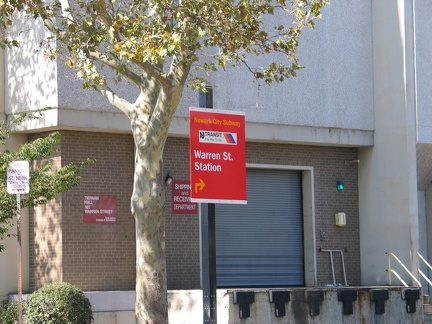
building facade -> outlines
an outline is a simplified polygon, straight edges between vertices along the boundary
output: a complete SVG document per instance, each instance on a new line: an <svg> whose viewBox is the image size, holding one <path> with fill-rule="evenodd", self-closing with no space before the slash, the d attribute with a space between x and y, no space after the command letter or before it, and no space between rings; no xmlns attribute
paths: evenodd
<svg viewBox="0 0 432 324"><path fill-rule="evenodd" d="M257 85L244 69L235 69L219 72L210 78L214 109L245 112L246 119L246 150L248 185L248 205L256 203L265 208L252 210L245 206L216 206L216 218L221 215L216 226L219 270L218 282L224 287L234 287L269 286L317 287L335 284L329 250L336 250L333 267L337 283L359 286L388 285L388 260L385 252L393 252L416 274L418 266L416 252L428 257L428 230L431 211L432 149L431 63L428 58L432 50L428 13L432 11L432 4L426 0L409 0L357 1L332 2L324 11L324 18L317 22L316 30L304 33L298 54L305 68L294 78L270 87ZM90 157L98 161L83 171L83 179L80 186L62 195L44 207L29 211L27 245L25 253L25 290L29 292L52 280L68 281L87 291L126 291L135 289L135 253L134 222L129 209L133 178L134 146L127 119L89 89L85 91L60 61L46 61L33 41L45 33L36 23L29 31L23 48L5 53L4 85L5 101L3 112L6 117L15 112L55 107L44 112L44 119L30 121L20 129L19 141L31 140L53 130L61 130L60 153L55 158L60 165ZM168 288L172 290L200 289L200 214L182 214L173 210L173 186L166 186L166 239ZM188 107L199 107L199 94L187 89L173 122L164 152L163 170L177 180L187 181L189 176ZM85 196L115 197L116 223L102 224L85 222ZM8 243L8 250L0 255L0 272L7 271L7 280L0 282L0 298L16 292L14 262L3 262L16 259L13 241ZM334 220L337 213L345 213L346 226L338 226ZM268 270L262 260L273 269L271 275L259 282ZM133 97L125 85L119 90ZM336 182L344 183L344 190L337 190ZM346 268L345 283L340 251ZM264 57L250 63L258 65ZM269 277L278 279L268 284Z"/></svg>

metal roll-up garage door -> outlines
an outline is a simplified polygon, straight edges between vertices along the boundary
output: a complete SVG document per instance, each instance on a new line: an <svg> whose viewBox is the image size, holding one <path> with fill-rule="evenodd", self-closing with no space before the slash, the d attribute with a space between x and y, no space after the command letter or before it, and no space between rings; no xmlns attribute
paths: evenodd
<svg viewBox="0 0 432 324"><path fill-rule="evenodd" d="M221 204L216 204L216 239L217 287L300 286L304 286L304 260L301 181L302 183L302 171L282 170L247 169L247 205Z"/></svg>

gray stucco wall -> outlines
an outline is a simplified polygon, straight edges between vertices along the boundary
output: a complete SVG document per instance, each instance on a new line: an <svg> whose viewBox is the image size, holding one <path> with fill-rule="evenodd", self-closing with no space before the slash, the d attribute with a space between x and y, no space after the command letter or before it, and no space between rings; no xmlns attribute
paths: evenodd
<svg viewBox="0 0 432 324"><path fill-rule="evenodd" d="M18 19L15 25L11 28L11 34L19 43L21 47L5 50L5 110L6 114L13 112L19 112L38 109L44 107L55 107L58 105L57 98L58 91L57 80L57 66L56 62L49 59L45 56L45 52L39 45L41 41L46 38L48 34L46 30L42 29L39 21Z"/></svg>
<svg viewBox="0 0 432 324"><path fill-rule="evenodd" d="M299 71L297 77L289 79L280 84L273 84L271 87L254 83L250 74L245 68L232 68L215 76L215 87L214 92L215 108L246 111L246 120L280 124L372 130L374 126L373 115L373 85L371 13L370 1L351 1L333 2L323 10L323 20L318 20L314 31L306 30L302 36L298 55L300 62L305 68ZM271 60L268 56L250 60L250 66L260 66ZM185 114L185 107L180 107L179 114Z"/></svg>
<svg viewBox="0 0 432 324"><path fill-rule="evenodd" d="M293 125L373 130L373 106L371 8L369 0L358 1L349 0L333 3L324 9L323 19L316 22L316 31L306 30L302 36L299 52L300 63L306 67L299 72L297 77L271 87L254 83L250 74L244 69L229 69L211 76L214 87L215 108L246 111L247 121ZM7 96L8 111L16 111L25 107L35 109L50 106L83 110L114 110L105 100L91 90L82 91L80 83L61 61L46 61L41 50L31 41L39 42L43 33L37 24L32 27L35 32L22 35L22 43L28 51L13 50L8 57L15 66L9 69L9 76L13 76L18 66L23 76L16 80ZM179 116L187 116L188 106L198 106L198 94L187 88L177 114ZM125 83L119 87L119 92L133 102L137 90ZM261 64L263 60L268 62L271 58L266 57L251 61L252 65Z"/></svg>
<svg viewBox="0 0 432 324"><path fill-rule="evenodd" d="M432 24L430 18L430 14L432 11L432 2L428 0L415 0L416 12L415 16L416 22L416 54L417 94L417 141L420 143L432 143L432 102L431 98L432 88L432 62L431 58L432 50L432 35L430 31Z"/></svg>

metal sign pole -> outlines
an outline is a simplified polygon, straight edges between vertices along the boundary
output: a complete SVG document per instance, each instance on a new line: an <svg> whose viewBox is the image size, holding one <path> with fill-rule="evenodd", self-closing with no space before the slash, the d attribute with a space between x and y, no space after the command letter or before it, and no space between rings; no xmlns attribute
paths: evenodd
<svg viewBox="0 0 432 324"><path fill-rule="evenodd" d="M16 194L17 206L17 247L18 255L17 253L18 263L18 323L21 324L22 322L22 267L22 254L21 231L21 221L20 194Z"/></svg>
<svg viewBox="0 0 432 324"><path fill-rule="evenodd" d="M16 194L17 208L16 207L17 221L17 259L18 267L17 271L18 281L18 323L21 324L22 322L22 253L21 230L21 203L20 194L28 194L30 190L30 181L29 162L25 160L23 161L12 161L8 163L7 172L7 194Z"/></svg>
<svg viewBox="0 0 432 324"><path fill-rule="evenodd" d="M216 294L217 290L216 283L216 252L215 229L215 203L210 203L208 204L201 204L201 215L202 225L201 229L202 249L202 277L203 299L203 323L217 323L217 298Z"/></svg>

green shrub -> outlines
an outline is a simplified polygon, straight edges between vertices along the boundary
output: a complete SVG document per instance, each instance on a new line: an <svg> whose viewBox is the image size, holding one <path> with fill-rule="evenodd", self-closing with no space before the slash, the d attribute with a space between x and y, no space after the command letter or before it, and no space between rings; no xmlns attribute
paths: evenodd
<svg viewBox="0 0 432 324"><path fill-rule="evenodd" d="M5 324L14 324L18 323L18 303L7 300L5 300L0 302L0 323Z"/></svg>
<svg viewBox="0 0 432 324"><path fill-rule="evenodd" d="M26 303L25 311L27 324L88 324L93 322L93 318L90 301L88 299L80 289L68 283L60 283L56 282L45 285L31 294Z"/></svg>

